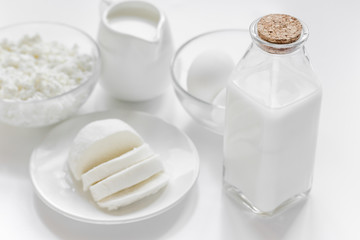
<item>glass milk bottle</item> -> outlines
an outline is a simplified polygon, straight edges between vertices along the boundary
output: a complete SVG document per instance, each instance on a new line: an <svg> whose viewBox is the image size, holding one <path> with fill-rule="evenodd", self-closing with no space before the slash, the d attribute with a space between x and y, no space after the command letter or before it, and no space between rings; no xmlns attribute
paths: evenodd
<svg viewBox="0 0 360 240"><path fill-rule="evenodd" d="M250 34L253 41L250 47L236 67L227 87L227 96L224 141L224 187L227 193L239 200L254 212L263 215L272 215L285 207L305 198L311 189L318 128L318 123L321 101L321 87L312 69L305 51L304 44L308 38L308 29L301 21L288 15L278 14L271 14L254 21L250 27Z"/></svg>

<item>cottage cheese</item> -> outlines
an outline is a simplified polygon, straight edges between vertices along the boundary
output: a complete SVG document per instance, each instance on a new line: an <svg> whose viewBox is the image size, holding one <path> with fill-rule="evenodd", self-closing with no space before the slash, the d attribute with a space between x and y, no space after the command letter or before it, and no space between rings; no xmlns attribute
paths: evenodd
<svg viewBox="0 0 360 240"><path fill-rule="evenodd" d="M87 99L96 81L87 81L94 73L96 59L92 56L80 53L83 49L76 45L72 46L66 46L62 43L56 41L50 42L44 42L39 35L29 36L25 35L19 41L10 41L6 39L0 41L0 99L7 101L0 104L0 121L15 126L36 127L49 125L60 121L74 114ZM83 84L83 86L70 94L62 95L80 85Z"/></svg>
<svg viewBox="0 0 360 240"><path fill-rule="evenodd" d="M17 42L10 41L5 39L0 42L0 98L8 100L23 101L42 100L60 95L76 87L88 78L92 71L94 60L88 55L79 53L77 44L70 48L58 42L44 42L39 35L29 36L26 35Z"/></svg>

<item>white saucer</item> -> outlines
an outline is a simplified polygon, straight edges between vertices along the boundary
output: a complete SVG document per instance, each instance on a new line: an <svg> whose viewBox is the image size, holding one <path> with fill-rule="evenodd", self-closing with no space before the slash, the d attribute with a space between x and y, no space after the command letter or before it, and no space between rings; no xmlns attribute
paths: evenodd
<svg viewBox="0 0 360 240"><path fill-rule="evenodd" d="M182 131L158 118L144 113L116 110L79 116L64 122L58 125L50 131L43 141L33 152L30 161L30 175L37 194L43 202L56 211L73 219L85 222L101 224L118 224L138 221L155 216L171 208L182 199L195 183L199 172L199 158L195 147L191 140ZM170 180L167 186L156 194L123 208L113 211L109 211L99 208L92 199L89 193L84 193L81 188L81 183L73 179L67 167L67 155L73 139L83 126L93 121L108 118L118 118L128 123L134 128L163 160L165 170L170 176Z"/></svg>

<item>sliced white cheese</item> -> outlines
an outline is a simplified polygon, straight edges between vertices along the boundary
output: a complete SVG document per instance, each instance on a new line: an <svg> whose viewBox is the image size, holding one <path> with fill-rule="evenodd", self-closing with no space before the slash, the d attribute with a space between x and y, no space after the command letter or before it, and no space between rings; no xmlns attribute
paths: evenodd
<svg viewBox="0 0 360 240"><path fill-rule="evenodd" d="M163 166L157 155L149 158L119 172L110 176L95 184L90 187L90 191L94 200L98 201L115 193L130 187L139 183L147 179L157 173L163 171Z"/></svg>
<svg viewBox="0 0 360 240"><path fill-rule="evenodd" d="M136 185L129 188L125 189L106 198L98 202L97 202L100 207L105 208L109 210L113 210L130 204L146 197L153 194L157 193L159 190L167 185L169 177L166 173L161 172L141 182Z"/></svg>
<svg viewBox="0 0 360 240"><path fill-rule="evenodd" d="M81 175L102 163L119 156L143 144L143 140L136 131L123 121L116 119L106 119L92 122L81 129L75 138L69 153L68 163L73 175L77 180L81 180Z"/></svg>
<svg viewBox="0 0 360 240"><path fill-rule="evenodd" d="M133 165L154 155L154 153L148 144L144 144L139 147L132 150L120 156L108 161L101 164L93 168L81 176L83 184L83 191L87 191L90 186L99 181L108 177L113 174L121 171Z"/></svg>

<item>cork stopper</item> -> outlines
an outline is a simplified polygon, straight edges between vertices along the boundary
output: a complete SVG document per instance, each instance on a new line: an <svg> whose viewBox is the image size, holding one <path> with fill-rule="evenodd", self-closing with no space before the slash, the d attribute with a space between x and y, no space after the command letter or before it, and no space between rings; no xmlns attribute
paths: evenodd
<svg viewBox="0 0 360 240"><path fill-rule="evenodd" d="M283 14L271 14L261 18L257 24L257 29L259 37L264 40L271 43L280 44L287 44L292 43L296 41L300 38L302 30L302 26L301 22L297 19L289 15Z"/></svg>

